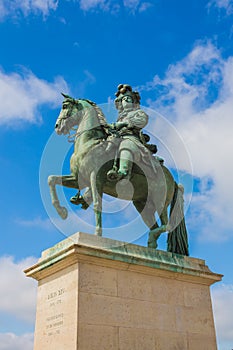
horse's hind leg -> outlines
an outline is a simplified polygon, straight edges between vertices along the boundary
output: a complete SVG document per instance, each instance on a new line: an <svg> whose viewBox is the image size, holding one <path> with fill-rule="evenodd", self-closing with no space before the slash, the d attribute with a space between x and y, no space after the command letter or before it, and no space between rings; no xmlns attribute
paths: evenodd
<svg viewBox="0 0 233 350"><path fill-rule="evenodd" d="M149 202L146 203L142 201L134 201L133 203L140 214L144 222L149 228L150 230L148 240L148 247L155 248L156 250L157 246L157 240L159 237L161 233L160 232L157 236L156 234L157 230L161 229L160 228L157 223L155 217L155 209L153 205L153 203L149 203Z"/></svg>
<svg viewBox="0 0 233 350"><path fill-rule="evenodd" d="M165 207L160 215L161 224L165 231L163 232L168 231L169 231L170 226L169 225L168 220L169 222L168 217L167 207Z"/></svg>
<svg viewBox="0 0 233 350"><path fill-rule="evenodd" d="M155 226L151 228L149 235L148 243L148 247L156 248L157 246L157 241L161 234L167 231L168 231L168 221L167 208L164 208L161 214L160 215L161 226L159 226L158 227L157 222Z"/></svg>

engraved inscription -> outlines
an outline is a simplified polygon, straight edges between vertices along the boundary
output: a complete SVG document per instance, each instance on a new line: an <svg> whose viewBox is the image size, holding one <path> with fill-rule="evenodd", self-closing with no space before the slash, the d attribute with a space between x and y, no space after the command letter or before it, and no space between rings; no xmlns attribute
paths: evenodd
<svg viewBox="0 0 233 350"><path fill-rule="evenodd" d="M63 325L63 313L59 313L61 314L52 315L54 316L47 317L46 322L47 322L46 327L47 335L51 336L52 335L56 334L60 334L60 329Z"/></svg>
<svg viewBox="0 0 233 350"><path fill-rule="evenodd" d="M46 329L46 333L48 336L57 335L61 333L61 328L63 327L64 321L64 315L62 311L61 313L62 302L65 292L65 288L61 288L50 292L47 296L47 300L49 309L48 310L51 315L46 318L46 324L45 322Z"/></svg>
<svg viewBox="0 0 233 350"><path fill-rule="evenodd" d="M64 288L60 288L62 289L59 289L48 294L48 295L47 299L50 300L60 296L64 294L65 293L65 289Z"/></svg>
<svg viewBox="0 0 233 350"><path fill-rule="evenodd" d="M47 295L47 301L51 302L50 303L50 307L53 307L57 305L62 304L62 296L64 295L65 291L65 289L63 288L61 288L57 290L52 292Z"/></svg>

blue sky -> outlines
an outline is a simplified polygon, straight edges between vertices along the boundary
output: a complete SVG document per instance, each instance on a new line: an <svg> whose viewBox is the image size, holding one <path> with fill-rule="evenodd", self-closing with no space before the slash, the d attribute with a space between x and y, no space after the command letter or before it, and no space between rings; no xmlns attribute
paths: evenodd
<svg viewBox="0 0 233 350"><path fill-rule="evenodd" d="M71 151L66 139L53 134L54 125L62 103L61 91L66 92L77 98L88 98L103 106L107 111L119 83L129 83L140 92L142 105L151 112L148 130L159 147L159 153L186 188L186 217L190 239L190 256L205 259L208 266L215 272L224 274L224 280L211 288L219 350L227 350L233 348L233 275L232 271L233 215L232 177L233 121L232 115L233 99L233 0L155 0L72 0L0 0L0 111L1 211L0 262L1 285L0 292L0 349L15 350L32 350L35 313L35 282L24 277L22 270L35 262L43 250L55 244L69 234L85 228L87 222L93 223L92 211L83 212L79 209L70 207L70 221L62 224L49 203L45 177L57 170L68 173L68 159ZM134 222L136 214L128 204L110 202L106 204L106 227ZM142 226L138 237L123 236L123 240L146 244L146 229ZM67 154L62 156L58 151L55 157L48 157L53 147ZM74 192L67 189L62 195L67 201ZM164 250L165 238L161 238L160 248ZM114 116L106 113L109 121ZM120 216L115 215L119 208Z"/></svg>

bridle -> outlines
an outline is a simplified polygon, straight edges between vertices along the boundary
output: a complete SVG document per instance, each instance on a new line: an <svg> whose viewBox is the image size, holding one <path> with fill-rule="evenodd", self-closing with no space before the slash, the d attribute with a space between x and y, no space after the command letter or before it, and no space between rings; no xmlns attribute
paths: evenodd
<svg viewBox="0 0 233 350"><path fill-rule="evenodd" d="M78 137L77 134L78 134L77 131L78 127L73 127L69 129L68 136L67 135L68 142L73 143L74 143L76 138ZM63 102L63 106L62 108L64 111L64 104L72 104L73 106L78 102L74 99L70 98ZM65 120L70 118L72 114L72 109L74 108L71 108L70 107L65 116L61 117L60 116L60 120ZM70 132L71 130L75 132L71 135Z"/></svg>
<svg viewBox="0 0 233 350"><path fill-rule="evenodd" d="M95 108L97 115L98 118L99 116L99 114L95 107L96 107L96 105L95 103L91 101L86 99L82 99L76 100L72 98L67 98L63 103L63 107L65 103L66 104L72 104L73 106L75 105L79 105L81 106L77 107L80 112L83 108L82 104L78 101L81 100L85 101L88 103L93 107ZM69 143L74 143L78 137L79 137L84 133L90 130L83 130L79 132L77 132L78 127L73 127L71 128L70 129L67 138ZM60 120L64 120L69 119L72 113L72 108L69 109L71 110L67 112L66 116L60 118ZM71 130L75 132L71 135L70 132ZM105 128L107 128L107 124L106 123ZM101 127L101 123L100 121L100 125Z"/></svg>
<svg viewBox="0 0 233 350"><path fill-rule="evenodd" d="M64 101L63 104L63 108L62 108L64 111L64 105L68 103L67 102L70 104L74 105L73 106L78 102L74 99L69 99L69 101ZM70 118L70 117L72 113L72 108L67 112L66 116L59 118L63 120Z"/></svg>

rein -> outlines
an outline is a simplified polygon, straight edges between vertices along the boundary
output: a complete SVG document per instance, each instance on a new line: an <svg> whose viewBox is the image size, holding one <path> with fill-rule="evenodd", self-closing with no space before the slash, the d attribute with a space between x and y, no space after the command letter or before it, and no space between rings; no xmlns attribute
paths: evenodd
<svg viewBox="0 0 233 350"><path fill-rule="evenodd" d="M76 139L86 132L90 131L90 129L84 130L79 132L78 133L76 128L76 130L73 128L70 129L77 132L75 132L75 133L71 135L70 132L68 136L67 135L68 142L73 143L77 140ZM94 129L101 128L101 126L96 127L98 128L94 128ZM91 130L93 130L92 128Z"/></svg>
<svg viewBox="0 0 233 350"><path fill-rule="evenodd" d="M77 133L77 128L75 129L76 128L71 128L72 131L74 131L74 134L70 134L70 130L68 135L67 138L68 142L70 143L74 143L76 139L79 135L77 136L76 137Z"/></svg>

